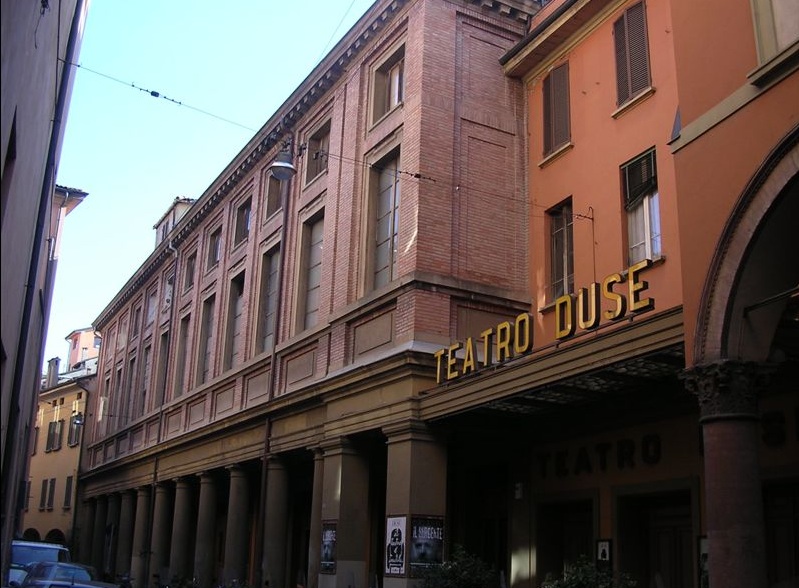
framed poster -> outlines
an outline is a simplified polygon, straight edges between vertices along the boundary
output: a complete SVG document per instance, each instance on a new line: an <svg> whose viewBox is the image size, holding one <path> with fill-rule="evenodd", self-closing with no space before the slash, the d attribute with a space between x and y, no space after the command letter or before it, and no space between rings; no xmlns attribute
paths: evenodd
<svg viewBox="0 0 799 588"><path fill-rule="evenodd" d="M444 527L444 519L439 517L412 517L410 532L410 552L409 563L412 576L431 566L443 563Z"/></svg>
<svg viewBox="0 0 799 588"><path fill-rule="evenodd" d="M609 539L598 539L596 542L596 566L601 569L612 570L612 541Z"/></svg>
<svg viewBox="0 0 799 588"><path fill-rule="evenodd" d="M388 517L386 521L386 548L385 571L385 575L397 575L401 576L405 574L406 521L406 517Z"/></svg>
<svg viewBox="0 0 799 588"><path fill-rule="evenodd" d="M322 527L321 547L320 568L320 573L333 574L336 572L336 522L323 522Z"/></svg>

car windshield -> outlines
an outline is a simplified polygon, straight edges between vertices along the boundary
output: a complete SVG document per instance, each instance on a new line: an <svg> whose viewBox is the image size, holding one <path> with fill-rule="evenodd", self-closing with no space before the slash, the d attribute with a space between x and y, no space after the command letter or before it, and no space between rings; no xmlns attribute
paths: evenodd
<svg viewBox="0 0 799 588"><path fill-rule="evenodd" d="M40 546L34 545L26 545L12 544L12 563L19 566L25 565L29 563L41 561L69 561L69 553L67 550L45 545Z"/></svg>

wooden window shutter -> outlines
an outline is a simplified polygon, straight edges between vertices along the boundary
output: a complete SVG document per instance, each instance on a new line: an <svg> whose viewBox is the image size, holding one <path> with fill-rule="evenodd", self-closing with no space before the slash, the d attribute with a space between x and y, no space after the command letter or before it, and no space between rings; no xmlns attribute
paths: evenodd
<svg viewBox="0 0 799 588"><path fill-rule="evenodd" d="M623 182L625 202L625 209L630 210L636 207L644 197L653 193L657 190L657 177L656 168L655 151L652 150L623 167Z"/></svg>
<svg viewBox="0 0 799 588"><path fill-rule="evenodd" d="M543 106L544 114L544 155L547 155L570 140L570 126L568 62L556 68L545 78L543 90L544 96Z"/></svg>
<svg viewBox="0 0 799 588"><path fill-rule="evenodd" d="M647 35L644 2L634 5L624 12L623 16L614 22L614 43L617 77L617 85L618 105L622 105L640 92L650 86L650 77Z"/></svg>

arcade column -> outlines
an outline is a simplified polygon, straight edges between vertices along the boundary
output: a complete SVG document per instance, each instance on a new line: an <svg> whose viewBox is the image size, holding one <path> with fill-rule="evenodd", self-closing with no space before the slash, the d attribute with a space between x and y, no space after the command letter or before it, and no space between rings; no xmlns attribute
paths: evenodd
<svg viewBox="0 0 799 588"><path fill-rule="evenodd" d="M84 501L82 509L78 549L77 557L79 561L91 561L92 553L92 540L95 522L97 501L93 498Z"/></svg>
<svg viewBox="0 0 799 588"><path fill-rule="evenodd" d="M173 526L170 549L170 582L173 578L184 579L189 579L192 573L194 536L193 490L189 478L180 478L175 481L175 494Z"/></svg>
<svg viewBox="0 0 799 588"><path fill-rule="evenodd" d="M106 527L108 511L108 504L107 497L105 495L96 497L96 506L94 524L94 528L92 533L91 564L98 570L104 570L104 553L106 533Z"/></svg>
<svg viewBox="0 0 799 588"><path fill-rule="evenodd" d="M130 569L133 588L145 588L151 584L146 577L148 560L150 551L150 538L149 531L151 490L150 486L143 486L136 489L136 500L135 519L133 532L131 562Z"/></svg>
<svg viewBox="0 0 799 588"><path fill-rule="evenodd" d="M275 456L268 456L266 463L266 498L264 528L264 579L270 588L281 588L286 585L286 552L288 521L287 514L289 509L288 482L288 474L281 460Z"/></svg>
<svg viewBox="0 0 799 588"><path fill-rule="evenodd" d="M217 499L215 480L209 472L202 472L199 476L200 480L199 507L194 557L194 570L199 588L211 588L213 581L215 556L214 551L214 543L216 535Z"/></svg>
<svg viewBox="0 0 799 588"><path fill-rule="evenodd" d="M406 517L405 530L399 529L404 535L404 556L405 576L385 575L384 588L403 588L411 584L410 576L414 562L425 563L443 559L443 532L446 507L447 447L429 431L426 425L419 421L408 421L383 428L388 444L386 500L386 515L391 518Z"/></svg>
<svg viewBox="0 0 799 588"><path fill-rule="evenodd" d="M172 528L172 501L171 488L165 483L161 482L156 485L155 491L151 543L151 556L149 570L150 577L146 580L152 580L154 575L158 575L158 582L163 585L169 584L170 543ZM147 586L151 582L145 581L143 585Z"/></svg>
<svg viewBox="0 0 799 588"><path fill-rule="evenodd" d="M322 537L311 537L310 541L322 541L319 583L319 588L342 588L367 586L367 566L369 543L370 529L367 505L369 497L369 471L368 460L344 437L324 443L324 459L322 514Z"/></svg>
<svg viewBox="0 0 799 588"><path fill-rule="evenodd" d="M120 507L120 495L116 493L108 494L108 507L106 525L106 540L105 538L106 547L104 555L103 565L101 569L108 578L113 578L115 573L117 546L119 531Z"/></svg>
<svg viewBox="0 0 799 588"><path fill-rule="evenodd" d="M122 574L131 572L132 541L133 537L135 509L136 505L135 500L135 495L133 491L128 490L121 493L121 497L118 540L116 557L115 570L116 574Z"/></svg>
<svg viewBox="0 0 799 588"><path fill-rule="evenodd" d="M727 360L691 368L685 371L684 379L687 389L698 397L703 435L705 500L708 547L708 564L710 585L728 588L765 588L767 583L764 521L759 454L759 422L758 395L767 384L768 369L758 363Z"/></svg>
<svg viewBox="0 0 799 588"><path fill-rule="evenodd" d="M245 470L239 466L235 465L228 468L230 479L229 497L224 556L224 566L223 581L228 585L235 579L240 584L246 584L248 580L247 575L249 517L249 485Z"/></svg>
<svg viewBox="0 0 799 588"><path fill-rule="evenodd" d="M322 533L322 511L324 466L324 456L321 449L316 448L313 453L314 467L310 527L310 535L312 539L309 543L307 582L308 588L318 588L319 582L321 543L319 539Z"/></svg>

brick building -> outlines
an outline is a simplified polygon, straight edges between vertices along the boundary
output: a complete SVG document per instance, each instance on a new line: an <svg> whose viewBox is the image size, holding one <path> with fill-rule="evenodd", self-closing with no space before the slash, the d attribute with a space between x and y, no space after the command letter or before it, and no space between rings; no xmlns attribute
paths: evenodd
<svg viewBox="0 0 799 588"><path fill-rule="evenodd" d="M202 586L236 579L279 586L406 586L459 543L488 562L514 587L537 586L581 557L637 577L641 586L765 587L794 582L799 567L796 301L797 263L790 253L790 220L796 218L797 35L780 0L709 2L707 11L686 0L559 0L543 2L378 1L180 220L94 324L104 334L99 403L93 410L80 551L111 572L131 568L139 586L153 573L197 578ZM290 146L298 174L282 183L270 173Z"/></svg>
<svg viewBox="0 0 799 588"><path fill-rule="evenodd" d="M428 561L422 551L386 568L386 526L400 535L424 528L429 539L439 537L446 516L446 443L418 418L419 393L435 385L435 351L455 337L477 336L486 326L529 309L524 154L523 96L520 82L505 76L498 59L521 39L536 4L526 1L380 0L370 9L175 224L158 237L156 249L94 322L103 339L96 397L86 419L87 458L81 480L82 512L76 554L110 575L130 571L138 587L153 579L196 578L201 587L236 581L255 585L364 586L376 580L402 586ZM270 171L277 156L290 146L297 175L281 183Z"/></svg>

